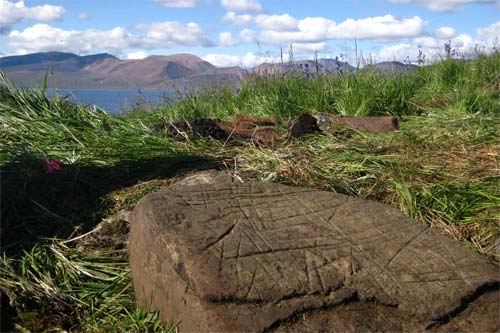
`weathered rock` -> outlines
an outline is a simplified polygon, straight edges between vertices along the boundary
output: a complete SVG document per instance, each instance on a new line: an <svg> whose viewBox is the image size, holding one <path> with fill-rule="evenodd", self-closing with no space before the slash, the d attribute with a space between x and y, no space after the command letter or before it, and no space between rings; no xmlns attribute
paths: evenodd
<svg viewBox="0 0 500 333"><path fill-rule="evenodd" d="M340 126L344 126L365 132L378 133L399 130L399 119L396 117L359 117L337 116L333 116L320 114L315 116L321 130L326 131L333 132L337 131Z"/></svg>
<svg viewBox="0 0 500 333"><path fill-rule="evenodd" d="M181 141L185 141L187 139L195 140L211 138L219 140L225 140L230 136L220 125L219 120L208 118L195 118L193 119L181 120L165 124L159 124L152 127L157 131L164 130L169 136Z"/></svg>
<svg viewBox="0 0 500 333"><path fill-rule="evenodd" d="M187 186L180 190L165 189L144 197L133 211L129 249L133 281L137 302L150 310L159 310L163 321L180 322L180 332L199 331L207 332L234 331L254 332L271 331L418 331L431 330L494 331L499 329L498 315L499 301L499 268L485 257L403 215L397 210L381 204L323 191L261 183L224 183L220 184Z"/></svg>
<svg viewBox="0 0 500 333"><path fill-rule="evenodd" d="M321 131L318 125L316 118L310 115L305 113L298 117L293 123L290 128L289 137L297 138L307 134L312 134Z"/></svg>
<svg viewBox="0 0 500 333"><path fill-rule="evenodd" d="M275 119L267 117L257 117L237 115L232 117L231 122L220 122L221 126L229 135L229 140L240 142L247 142L249 141L258 146L267 147L273 146L278 137L276 130L277 123Z"/></svg>
<svg viewBox="0 0 500 333"><path fill-rule="evenodd" d="M231 121L226 125L230 126L235 127L239 130L252 130L258 127L275 127L277 124L277 119L270 117L260 117L240 115L236 115L231 118Z"/></svg>
<svg viewBox="0 0 500 333"><path fill-rule="evenodd" d="M234 144L245 142L251 142L259 146L272 146L277 136L275 131L276 121L271 118L263 118L237 115L232 118L228 123L218 119L206 118L198 118L181 120L165 124L158 124L153 126L154 131L163 131L169 136L180 141L206 139L210 138Z"/></svg>

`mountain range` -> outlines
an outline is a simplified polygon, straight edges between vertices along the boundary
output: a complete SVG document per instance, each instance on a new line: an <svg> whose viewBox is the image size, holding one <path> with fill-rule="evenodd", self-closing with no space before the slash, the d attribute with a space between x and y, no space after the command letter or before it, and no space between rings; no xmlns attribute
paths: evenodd
<svg viewBox="0 0 500 333"><path fill-rule="evenodd" d="M325 74L338 75L349 72L353 72L355 68L336 59L303 60L292 63L265 63L248 70L235 66L231 67L217 67L198 57L190 54L179 54L164 56L152 56L139 60L123 60L107 53L83 56L79 56L71 53L55 52L46 52L15 56L0 57L0 68L13 83L19 86L35 86L41 84L48 73L47 86L51 88L124 89L151 89L170 90L190 88L196 89L205 87L222 85L239 86L245 78L252 74L257 75L285 75L289 73L304 75L313 75L318 72ZM400 72L407 69L407 65L395 62L372 65L376 70Z"/></svg>
<svg viewBox="0 0 500 333"><path fill-rule="evenodd" d="M55 52L46 52L17 56L12 56L0 58L0 68L14 84L32 86L41 83L46 73L48 73L47 87L55 88L133 89L181 89L185 87L202 87L206 85L225 84L238 85L246 77L246 71L238 67L219 68L193 55L187 54L180 54L165 56L151 56L141 60L125 60L119 59L109 54L100 54L81 56L69 53Z"/></svg>

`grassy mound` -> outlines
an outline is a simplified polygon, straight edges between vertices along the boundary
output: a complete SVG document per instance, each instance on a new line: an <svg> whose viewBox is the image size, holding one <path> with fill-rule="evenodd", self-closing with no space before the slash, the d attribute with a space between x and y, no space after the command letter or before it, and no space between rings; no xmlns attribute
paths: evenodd
<svg viewBox="0 0 500 333"><path fill-rule="evenodd" d="M478 251L498 260L500 221L500 137L500 52L489 55L480 55L474 61L448 60L401 75L384 75L369 70L336 78L326 76L252 77L237 91L223 87L187 96L176 104L151 107L146 113L138 110L121 117L111 116L96 108L74 105L61 96L48 100L43 89L17 90L3 76L0 80L0 133L2 246L3 258L0 264L0 279L3 291L17 311L10 315L18 330L115 331L162 331L174 329L172 325L162 324L155 313L146 313L137 308L133 300L126 248L105 248L79 252L75 238L92 230L103 219L123 210L130 210L142 196L167 184L183 173L224 164L258 180L313 187L383 202ZM284 132L286 121L304 112L352 115L396 115L401 117L401 129L395 133L368 134L346 129L333 134L312 135L280 146L264 148L251 145L231 146L212 140L176 142L150 128L172 120L197 117L229 118L235 114L274 117L279 120ZM2 297L2 311L7 311L4 301ZM1 324L8 324L5 313Z"/></svg>

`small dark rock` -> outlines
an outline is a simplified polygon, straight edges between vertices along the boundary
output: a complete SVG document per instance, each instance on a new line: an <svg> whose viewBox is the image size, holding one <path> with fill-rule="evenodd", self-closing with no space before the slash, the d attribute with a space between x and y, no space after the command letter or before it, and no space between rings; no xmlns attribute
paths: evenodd
<svg viewBox="0 0 500 333"><path fill-rule="evenodd" d="M289 137L297 138L307 134L313 134L311 133L321 132L317 122L316 118L308 114L302 114L292 125L289 133Z"/></svg>

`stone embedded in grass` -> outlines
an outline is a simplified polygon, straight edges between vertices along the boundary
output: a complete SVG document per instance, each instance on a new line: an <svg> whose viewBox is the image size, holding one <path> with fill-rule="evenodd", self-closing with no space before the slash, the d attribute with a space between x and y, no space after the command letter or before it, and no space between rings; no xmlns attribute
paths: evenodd
<svg viewBox="0 0 500 333"><path fill-rule="evenodd" d="M335 132L342 126L349 127L360 131L374 133L379 133L393 131L399 129L399 119L396 117L359 117L337 116L333 116L321 114L315 116L321 129L324 131Z"/></svg>
<svg viewBox="0 0 500 333"><path fill-rule="evenodd" d="M267 117L256 117L250 116L234 115L229 122L220 122L222 128L224 128L229 135L231 140L239 142L249 141L258 146L265 147L273 146L278 137L276 133L276 127L277 123L276 119Z"/></svg>
<svg viewBox="0 0 500 333"><path fill-rule="evenodd" d="M221 127L218 120L207 118L195 118L193 119L181 120L165 124L157 125L153 127L156 131L165 130L168 135L178 140L183 141L187 139L194 140L212 138L218 140L226 140L230 135L223 129Z"/></svg>
<svg viewBox="0 0 500 333"><path fill-rule="evenodd" d="M234 144L245 142L251 142L258 146L272 146L276 138L276 134L275 130L276 122L274 118L265 118L236 115L229 122L225 122L219 119L205 118L198 118L181 120L165 124L158 124L153 126L154 131L165 131L168 136L180 141L206 139L210 138Z"/></svg>
<svg viewBox="0 0 500 333"><path fill-rule="evenodd" d="M313 134L321 131L318 125L316 118L306 113L304 113L295 120L291 126L289 132L289 137L297 138L307 134Z"/></svg>
<svg viewBox="0 0 500 333"><path fill-rule="evenodd" d="M186 186L177 190L165 189L144 197L133 211L129 249L133 282L137 301L149 310L159 310L163 320L180 323L180 331L355 331L407 331L440 330L491 331L497 327L497 309L500 304L498 267L483 256L403 215L397 210L385 205L324 191L261 183L219 183Z"/></svg>

